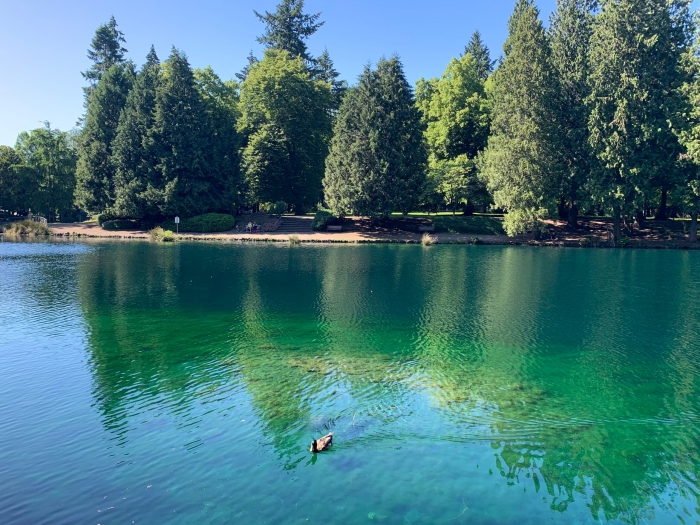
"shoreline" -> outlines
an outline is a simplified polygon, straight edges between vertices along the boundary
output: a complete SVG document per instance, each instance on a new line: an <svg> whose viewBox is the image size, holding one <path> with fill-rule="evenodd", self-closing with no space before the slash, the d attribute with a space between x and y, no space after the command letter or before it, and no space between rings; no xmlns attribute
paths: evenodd
<svg viewBox="0 0 700 525"><path fill-rule="evenodd" d="M263 242L315 244L422 244L423 234L408 232L367 232L347 231L341 232L267 233L251 234L233 232L213 233L192 233L176 234L177 242L227 242L250 243ZM529 236L509 237L505 235L453 234L445 233L431 233L432 244L447 245L535 246L540 247L666 249L700 250L700 244L680 241L674 242L668 240L630 239L624 246L610 247L604 242L596 243L584 243L577 237L549 240L534 240ZM142 230L126 231L104 231L95 223L57 223L49 226L52 232L51 236L58 239L89 240L140 240L151 241L148 232Z"/></svg>

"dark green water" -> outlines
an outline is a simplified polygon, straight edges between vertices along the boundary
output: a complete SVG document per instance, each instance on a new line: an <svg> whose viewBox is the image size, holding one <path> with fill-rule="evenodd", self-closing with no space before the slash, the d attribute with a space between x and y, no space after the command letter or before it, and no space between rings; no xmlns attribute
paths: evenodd
<svg viewBox="0 0 700 525"><path fill-rule="evenodd" d="M0 243L0 524L371 524L697 523L700 467L700 253L433 246L288 247L284 246L16 243ZM307 452L310 440L331 430L336 434L334 450L316 457Z"/></svg>

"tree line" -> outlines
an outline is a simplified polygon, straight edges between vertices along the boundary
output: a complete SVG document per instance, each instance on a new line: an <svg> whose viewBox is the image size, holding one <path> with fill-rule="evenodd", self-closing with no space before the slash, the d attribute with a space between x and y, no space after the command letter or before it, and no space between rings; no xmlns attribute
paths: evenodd
<svg viewBox="0 0 700 525"><path fill-rule="evenodd" d="M126 58L125 37L113 19L97 29L87 56L93 63L86 73L85 108L78 133L64 133L47 127L21 134L15 148L0 147L0 208L12 211L39 210L51 219L71 217L76 209L146 220L222 212L282 201L297 214L325 207L338 216L354 214L380 219L393 212L458 208L469 214L478 208L506 211L504 223L507 233L539 232L544 218L561 217L574 229L581 214L611 216L615 236L642 226L649 215L665 220L669 214L691 216L691 238L695 240L700 199L700 64L695 20L688 0L560 0L546 28L533 0L516 0L502 55L495 61L477 31L459 57L451 60L441 78L419 80L414 89L407 80L399 57L384 58L365 68L353 87L341 80L327 51L314 58L305 44L323 24L319 14L304 13L304 0L282 0L275 12L255 13L266 29L258 41L266 47L261 58L250 55L246 67L231 80L224 81L210 68L193 70L184 53L174 47L162 63L153 47L140 68Z"/></svg>

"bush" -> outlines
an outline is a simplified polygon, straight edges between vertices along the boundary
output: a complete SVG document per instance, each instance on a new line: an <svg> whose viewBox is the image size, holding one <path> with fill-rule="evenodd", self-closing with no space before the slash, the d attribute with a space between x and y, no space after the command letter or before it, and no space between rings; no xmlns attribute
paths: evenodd
<svg viewBox="0 0 700 525"><path fill-rule="evenodd" d="M275 203L265 203L260 206L260 211L264 212L271 216L275 216L279 217L287 212L288 206L284 201L279 201Z"/></svg>
<svg viewBox="0 0 700 525"><path fill-rule="evenodd" d="M161 227L157 227L149 231L149 234L152 240L156 242L172 242L176 240L176 238L173 232L169 230L165 230Z"/></svg>
<svg viewBox="0 0 700 525"><path fill-rule="evenodd" d="M502 221L494 217L482 216L438 216L433 219L433 225L437 233L465 234L484 235L503 235Z"/></svg>
<svg viewBox="0 0 700 525"><path fill-rule="evenodd" d="M427 233L425 233L422 237L421 242L423 246L429 246L437 243L437 237L431 235Z"/></svg>
<svg viewBox="0 0 700 525"><path fill-rule="evenodd" d="M98 225L102 227L104 223L108 221L112 221L120 219L124 219L124 217L112 213L106 212L99 215L98 215L97 219Z"/></svg>
<svg viewBox="0 0 700 525"><path fill-rule="evenodd" d="M123 230L132 230L137 227L136 223L130 220L123 219L105 220L101 225L102 229L110 231Z"/></svg>
<svg viewBox="0 0 700 525"><path fill-rule="evenodd" d="M24 221L12 222L4 227L4 232L8 235L23 235L46 236L50 235L51 232L48 226L42 223L29 220L22 220Z"/></svg>
<svg viewBox="0 0 700 525"><path fill-rule="evenodd" d="M235 224L235 219L232 215L215 213L210 213L185 219L181 219L180 224L176 225L173 221L168 221L162 224L162 228L166 230L176 230L184 232L211 233L228 231L234 228Z"/></svg>
<svg viewBox="0 0 700 525"><path fill-rule="evenodd" d="M335 219L333 215L329 212L324 210L319 210L315 215L312 224L312 230L317 231L322 231L326 229L327 225L333 223Z"/></svg>

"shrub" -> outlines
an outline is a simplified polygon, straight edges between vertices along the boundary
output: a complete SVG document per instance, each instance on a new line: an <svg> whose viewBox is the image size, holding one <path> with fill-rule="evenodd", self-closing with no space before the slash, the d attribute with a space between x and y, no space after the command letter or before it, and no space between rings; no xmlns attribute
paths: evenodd
<svg viewBox="0 0 700 525"><path fill-rule="evenodd" d="M436 232L441 233L484 235L503 235L502 221L497 218L486 216L438 216L433 218L433 225Z"/></svg>
<svg viewBox="0 0 700 525"><path fill-rule="evenodd" d="M121 230L131 230L137 227L136 223L130 220L124 219L105 220L101 225L102 229L110 231Z"/></svg>
<svg viewBox="0 0 700 525"><path fill-rule="evenodd" d="M288 237L288 240L290 244L299 244L300 242L300 240L298 236L296 235L292 235Z"/></svg>
<svg viewBox="0 0 700 525"><path fill-rule="evenodd" d="M185 219L181 219L180 224L176 225L173 220L162 223L162 228L166 230L176 230L186 232L208 233L221 232L227 231L233 229L235 225L235 219L232 215L215 213L209 213Z"/></svg>
<svg viewBox="0 0 700 525"><path fill-rule="evenodd" d="M113 213L107 212L106 212L99 215L98 215L97 219L98 225L102 227L104 223L108 221L112 221L120 219L124 219L124 217Z"/></svg>
<svg viewBox="0 0 700 525"><path fill-rule="evenodd" d="M279 201L275 203L265 203L260 206L260 211L264 212L272 216L276 216L278 217L282 215L287 212L288 206L284 201Z"/></svg>
<svg viewBox="0 0 700 525"><path fill-rule="evenodd" d="M334 216L330 212L323 210L319 210L315 215L312 224L312 230L317 231L322 231L326 229L327 225L331 224L335 220Z"/></svg>
<svg viewBox="0 0 700 525"><path fill-rule="evenodd" d="M470 241L472 245L478 245L482 243L482 241L477 237L472 237Z"/></svg>
<svg viewBox="0 0 700 525"><path fill-rule="evenodd" d="M587 248L591 246L592 245L592 241L591 239L587 237L584 237L579 240L579 245L583 248Z"/></svg>
<svg viewBox="0 0 700 525"><path fill-rule="evenodd" d="M4 227L4 232L9 236L18 235L47 236L51 234L49 227L45 224L28 220L21 221L15 222L9 224Z"/></svg>
<svg viewBox="0 0 700 525"><path fill-rule="evenodd" d="M156 227L149 231L149 234L152 240L156 242L172 242L176 240L176 238L173 232L169 230L165 230L160 227Z"/></svg>

